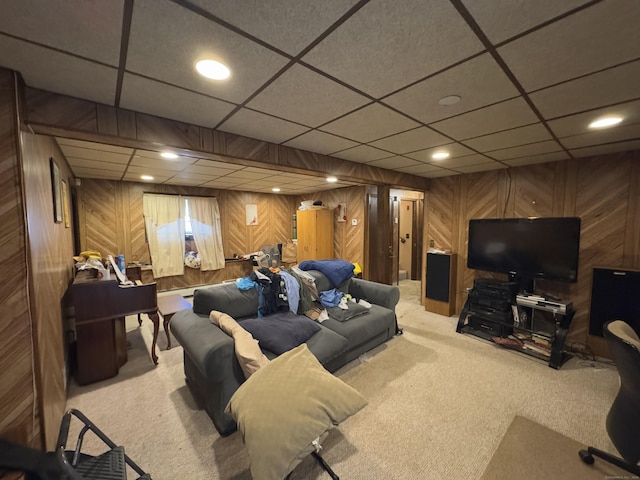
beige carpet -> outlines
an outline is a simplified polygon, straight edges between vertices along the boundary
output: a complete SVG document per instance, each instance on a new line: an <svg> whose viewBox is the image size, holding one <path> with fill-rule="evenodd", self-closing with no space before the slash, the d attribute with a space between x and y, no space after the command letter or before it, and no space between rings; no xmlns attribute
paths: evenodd
<svg viewBox="0 0 640 480"><path fill-rule="evenodd" d="M559 370L550 369L545 363L455 331L456 319L425 312L419 302L420 282L401 281L401 300L396 310L405 335L394 338L339 370L336 375L362 393L370 404L331 432L323 444L323 455L343 480L392 480L396 479L475 480L481 477L514 417L520 415L585 444L614 452L605 430L605 416L618 388L617 372L608 365L572 359ZM239 433L223 438L219 436L206 413L196 405L184 380L182 350L178 344L168 352L163 332L159 339L159 363L156 367L149 360L152 325L147 319L139 328L134 317L128 320L129 359L116 378L83 387L71 383L68 404L84 412L157 480L188 478L192 480L249 480L249 459ZM329 477L309 458L294 471L293 479L325 480ZM507 463L519 464L523 456L515 454ZM541 458L536 468L544 468L548 460Z"/></svg>
<svg viewBox="0 0 640 480"><path fill-rule="evenodd" d="M579 450L584 449L584 445L568 437L521 416L516 416L504 436L480 480L495 480L510 479L527 480L550 479L573 480L602 480L606 478L631 478L632 474L596 457L593 465L587 465L582 462L578 455Z"/></svg>

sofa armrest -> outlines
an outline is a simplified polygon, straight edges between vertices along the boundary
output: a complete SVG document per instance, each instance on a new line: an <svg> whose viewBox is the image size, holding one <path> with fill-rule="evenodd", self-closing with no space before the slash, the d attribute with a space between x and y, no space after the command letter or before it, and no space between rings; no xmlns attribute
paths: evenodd
<svg viewBox="0 0 640 480"><path fill-rule="evenodd" d="M207 315L197 314L191 309L186 309L176 313L172 318L170 324L171 331L183 348L185 352L206 378L214 382L221 382L239 368L235 354L234 340L217 326L212 323Z"/></svg>
<svg viewBox="0 0 640 480"><path fill-rule="evenodd" d="M389 309L395 312L395 307L399 300L400 296L398 287L356 278L352 278L349 287L349 294L353 297L358 299L363 298L369 302Z"/></svg>

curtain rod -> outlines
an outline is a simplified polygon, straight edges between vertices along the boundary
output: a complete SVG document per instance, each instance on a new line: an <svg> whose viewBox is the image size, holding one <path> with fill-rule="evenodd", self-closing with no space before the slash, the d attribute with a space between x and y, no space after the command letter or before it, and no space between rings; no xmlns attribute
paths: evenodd
<svg viewBox="0 0 640 480"><path fill-rule="evenodd" d="M144 192L143 190L143 194L160 195L170 196L187 197L208 198L216 198L215 196L195 195L176 194L166 193L148 192Z"/></svg>

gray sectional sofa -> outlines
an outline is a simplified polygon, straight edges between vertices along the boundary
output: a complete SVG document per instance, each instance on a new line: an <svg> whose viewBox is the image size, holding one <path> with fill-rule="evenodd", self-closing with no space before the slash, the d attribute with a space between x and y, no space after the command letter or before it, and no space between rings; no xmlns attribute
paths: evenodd
<svg viewBox="0 0 640 480"><path fill-rule="evenodd" d="M241 290L233 283L226 283L195 290L192 309L187 309L177 312L171 319L171 331L184 349L184 369L187 383L199 404L203 406L221 435L228 435L236 430L236 423L223 411L229 400L245 379L244 375L235 355L233 339L210 321L209 314L212 310L223 311L239 321L257 316L258 296L256 289ZM356 299L365 299L372 305L368 312L345 321L340 321L330 318L320 324L321 329L305 342L310 350L327 370L332 372L395 335L397 328L395 307L399 299L399 291L397 287L355 278L351 278L338 288ZM330 290L334 287L321 272L311 270L318 292ZM274 358L276 354L262 349L267 357Z"/></svg>

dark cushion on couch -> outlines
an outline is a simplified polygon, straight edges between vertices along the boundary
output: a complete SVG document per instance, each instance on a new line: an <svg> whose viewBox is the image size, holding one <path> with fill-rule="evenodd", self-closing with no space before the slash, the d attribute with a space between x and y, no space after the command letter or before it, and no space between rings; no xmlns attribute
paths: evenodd
<svg viewBox="0 0 640 480"><path fill-rule="evenodd" d="M261 348L266 349L278 355L288 351L307 341L312 336L321 329L320 325L307 317L297 315L291 312L280 312L259 318L251 318L237 322L258 341Z"/></svg>

